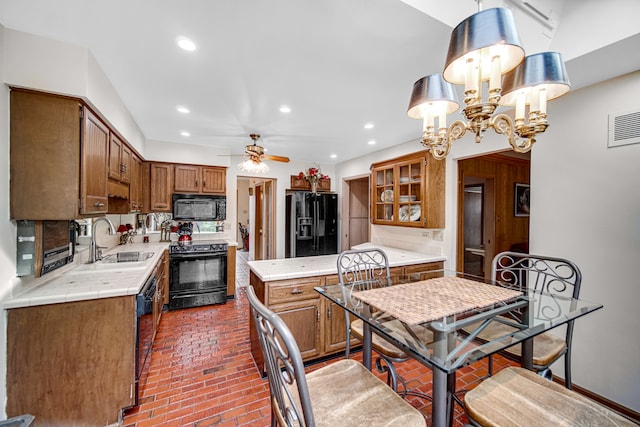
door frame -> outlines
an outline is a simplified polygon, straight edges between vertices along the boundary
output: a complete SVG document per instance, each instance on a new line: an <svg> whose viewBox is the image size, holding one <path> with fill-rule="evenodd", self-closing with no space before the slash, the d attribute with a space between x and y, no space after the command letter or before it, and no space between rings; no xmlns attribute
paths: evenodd
<svg viewBox="0 0 640 427"><path fill-rule="evenodd" d="M342 181L342 195L341 210L340 233L341 237L340 242L341 251L347 250L351 248L350 239L350 204L352 195L350 185L350 181L359 180L366 178L369 183L368 189L369 199L370 197L371 174L362 174L344 178ZM368 209L369 220L368 223L368 239L370 242L371 234L371 230L370 209Z"/></svg>

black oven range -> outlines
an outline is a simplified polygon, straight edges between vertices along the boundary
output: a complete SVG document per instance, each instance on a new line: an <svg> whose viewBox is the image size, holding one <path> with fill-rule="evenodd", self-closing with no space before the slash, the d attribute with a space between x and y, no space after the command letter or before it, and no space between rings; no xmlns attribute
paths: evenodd
<svg viewBox="0 0 640 427"><path fill-rule="evenodd" d="M171 310L208 305L226 303L227 283L227 265L228 243L223 240L195 240L185 243L174 242L169 246L170 258L169 309Z"/></svg>

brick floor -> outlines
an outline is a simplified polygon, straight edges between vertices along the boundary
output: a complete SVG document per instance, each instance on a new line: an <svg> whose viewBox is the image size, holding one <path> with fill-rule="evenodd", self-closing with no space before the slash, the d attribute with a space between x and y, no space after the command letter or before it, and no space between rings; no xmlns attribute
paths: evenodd
<svg viewBox="0 0 640 427"><path fill-rule="evenodd" d="M126 411L123 426L132 427L165 426L222 427L250 426L263 427L270 425L269 388L267 380L261 378L250 354L249 333L249 306L243 288L239 288L235 300L230 300L226 304L164 312L154 345L148 375L140 384L142 395L140 405ZM408 361L397 365L399 373L406 379L410 388L416 388L429 395L431 391L431 371L416 361ZM473 387L472 383L486 373L486 362L480 362L459 370L457 389ZM407 397L408 401L423 413L430 424L432 404L427 400L415 397ZM467 421L460 407L456 407L455 426L461 426ZM510 364L505 358L496 357L494 362L496 371ZM309 371L334 361L330 360L308 366ZM361 351L352 357L361 361Z"/></svg>

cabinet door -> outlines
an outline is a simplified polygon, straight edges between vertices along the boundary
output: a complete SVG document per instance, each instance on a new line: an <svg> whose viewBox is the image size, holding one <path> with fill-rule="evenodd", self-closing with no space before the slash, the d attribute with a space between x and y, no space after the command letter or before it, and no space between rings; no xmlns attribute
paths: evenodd
<svg viewBox="0 0 640 427"><path fill-rule="evenodd" d="M84 107L81 144L81 215L107 213L108 193L107 188L109 137L109 129L88 108Z"/></svg>
<svg viewBox="0 0 640 427"><path fill-rule="evenodd" d="M174 172L174 191L180 193L199 193L201 184L201 168L196 166L184 165L175 165Z"/></svg>
<svg viewBox="0 0 640 427"><path fill-rule="evenodd" d="M10 167L10 203L11 219L54 220L66 220L78 217L80 192L79 180L80 168L81 107L78 101L50 95L12 89L10 97L10 127L9 131Z"/></svg>
<svg viewBox="0 0 640 427"><path fill-rule="evenodd" d="M121 179L122 171L122 159L121 161L122 154L123 142L114 133L110 134L109 153L108 177L119 181Z"/></svg>
<svg viewBox="0 0 640 427"><path fill-rule="evenodd" d="M313 299L278 305L270 308L279 315L287 325L291 331L299 347L303 360L307 360L315 357L321 355L320 328L320 298Z"/></svg>
<svg viewBox="0 0 640 427"><path fill-rule="evenodd" d="M395 167L397 179L397 189L394 195L394 199L397 199L397 211L396 222L400 225L422 226L424 221L423 192L423 178L425 175L424 158L420 158L398 163Z"/></svg>
<svg viewBox="0 0 640 427"><path fill-rule="evenodd" d="M346 348L346 321L345 310L338 305L325 298L321 298L322 302L324 345L324 352L327 354L342 351ZM330 285L339 284L339 279L337 275L325 276L325 284ZM352 337L351 340L351 348L361 344L360 341ZM350 314L350 322L356 318Z"/></svg>
<svg viewBox="0 0 640 427"><path fill-rule="evenodd" d="M374 168L372 174L372 211L371 215L374 223L385 224L393 224L395 219L394 198L395 200L395 170L393 165L385 167Z"/></svg>
<svg viewBox="0 0 640 427"><path fill-rule="evenodd" d="M126 184L131 182L131 173L132 153L130 148L125 144L123 144L121 152L121 176L120 181Z"/></svg>
<svg viewBox="0 0 640 427"><path fill-rule="evenodd" d="M173 165L169 164L155 163L150 164L150 211L162 211L171 212L172 179Z"/></svg>
<svg viewBox="0 0 640 427"><path fill-rule="evenodd" d="M129 201L130 205L130 212L140 212L142 208L142 160L135 155L132 155L131 164Z"/></svg>
<svg viewBox="0 0 640 427"><path fill-rule="evenodd" d="M207 193L226 194L226 169L221 167L202 167L202 192Z"/></svg>

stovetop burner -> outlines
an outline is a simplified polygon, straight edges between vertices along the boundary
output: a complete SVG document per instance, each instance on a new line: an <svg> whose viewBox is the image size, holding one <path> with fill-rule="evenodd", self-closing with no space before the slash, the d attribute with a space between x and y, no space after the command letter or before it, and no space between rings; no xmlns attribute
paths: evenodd
<svg viewBox="0 0 640 427"><path fill-rule="evenodd" d="M171 253L200 252L219 252L228 250L228 243L223 240L193 240L188 242L172 242L169 248Z"/></svg>

